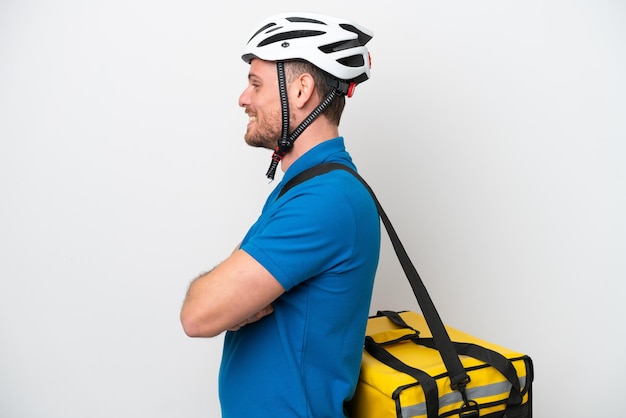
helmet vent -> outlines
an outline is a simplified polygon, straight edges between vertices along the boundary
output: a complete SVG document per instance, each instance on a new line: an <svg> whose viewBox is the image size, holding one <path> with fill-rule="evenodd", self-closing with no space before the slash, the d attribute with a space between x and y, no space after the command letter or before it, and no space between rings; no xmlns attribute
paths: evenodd
<svg viewBox="0 0 626 418"><path fill-rule="evenodd" d="M358 40L349 40L347 41L342 41L326 45L320 46L319 48L322 52L326 53L330 53L344 50L352 48L360 47L361 45Z"/></svg>
<svg viewBox="0 0 626 418"><path fill-rule="evenodd" d="M269 28L273 26L276 26L276 23L269 23L265 25L252 35L248 41L248 42L260 33Z"/></svg>
<svg viewBox="0 0 626 418"><path fill-rule="evenodd" d="M338 59L337 62L349 67L360 67L364 66L365 62L364 61L363 55L359 54L350 56Z"/></svg>
<svg viewBox="0 0 626 418"><path fill-rule="evenodd" d="M357 34L358 38L359 46L363 46L367 44L372 38L373 37L369 35L358 29L355 26L348 24L343 23L339 25L339 26L348 31Z"/></svg>
<svg viewBox="0 0 626 418"><path fill-rule="evenodd" d="M315 19L302 17L289 17L285 19L291 22L308 23L327 25L323 22Z"/></svg>
<svg viewBox="0 0 626 418"><path fill-rule="evenodd" d="M258 47L260 47L287 40L291 40L299 38L311 37L325 34L326 32L321 31L305 30L299 30L295 31L291 31L277 34L269 37L265 39L258 44Z"/></svg>

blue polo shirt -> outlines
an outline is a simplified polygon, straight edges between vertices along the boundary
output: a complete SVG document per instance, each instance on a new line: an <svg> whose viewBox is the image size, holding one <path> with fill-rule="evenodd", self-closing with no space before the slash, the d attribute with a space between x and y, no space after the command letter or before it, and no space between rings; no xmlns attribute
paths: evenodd
<svg viewBox="0 0 626 418"><path fill-rule="evenodd" d="M343 417L343 403L352 397L359 373L365 331L380 247L380 222L374 202L366 189L348 172L337 170L309 180L293 188L276 201L276 196L284 184L303 170L323 162L339 162L355 168L344 146L343 138L339 137L316 146L294 162L269 197L258 220L250 229L240 247L261 264L281 283L286 292L273 303L274 313L235 332L228 332L225 341L219 381L222 417L229 418Z"/></svg>

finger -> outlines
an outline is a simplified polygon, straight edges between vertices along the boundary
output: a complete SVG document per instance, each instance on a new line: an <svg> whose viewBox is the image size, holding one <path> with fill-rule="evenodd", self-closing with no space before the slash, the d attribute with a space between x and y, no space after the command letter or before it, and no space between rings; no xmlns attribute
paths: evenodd
<svg viewBox="0 0 626 418"><path fill-rule="evenodd" d="M270 305L265 308L257 313L254 317L257 321L258 320L272 313L273 311L273 307Z"/></svg>
<svg viewBox="0 0 626 418"><path fill-rule="evenodd" d="M268 306L255 314L251 317L243 321L229 329L229 331L236 331L249 324L255 322L272 313L274 310L272 305L268 305Z"/></svg>

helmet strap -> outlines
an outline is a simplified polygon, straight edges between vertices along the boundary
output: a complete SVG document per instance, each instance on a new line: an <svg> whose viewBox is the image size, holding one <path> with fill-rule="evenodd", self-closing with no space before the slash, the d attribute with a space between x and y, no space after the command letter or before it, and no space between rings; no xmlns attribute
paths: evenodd
<svg viewBox="0 0 626 418"><path fill-rule="evenodd" d="M293 141L289 137L289 106L287 94L285 70L283 61L276 62L280 97L282 114L282 121L281 136L278 141L277 147L274 151L270 165L266 174L266 177L273 181L278 164L286 153L290 150L293 145Z"/></svg>
<svg viewBox="0 0 626 418"><path fill-rule="evenodd" d="M279 90L282 112L282 122L281 137L278 141L278 144L273 154L269 169L266 174L266 177L273 181L278 164L292 147L294 142L300 135L324 110L337 96L347 94L349 84L345 82L340 82L344 84L332 85L334 88L304 120L300 124L289 136L289 108L286 85L286 79L284 67L284 62L278 60L277 67Z"/></svg>

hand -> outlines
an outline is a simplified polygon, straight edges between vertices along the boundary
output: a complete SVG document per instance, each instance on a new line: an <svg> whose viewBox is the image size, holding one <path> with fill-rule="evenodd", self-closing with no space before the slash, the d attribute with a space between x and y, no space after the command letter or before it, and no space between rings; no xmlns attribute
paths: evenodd
<svg viewBox="0 0 626 418"><path fill-rule="evenodd" d="M244 326L258 321L264 317L272 313L273 311L273 305L268 305L267 307L258 312L254 316L250 317L231 328L229 328L229 331L236 331L240 329Z"/></svg>

